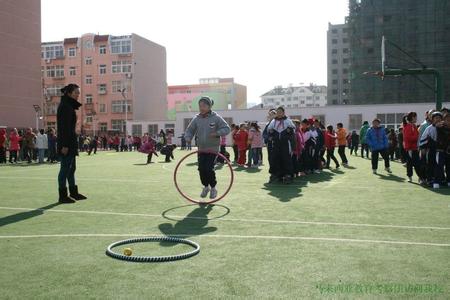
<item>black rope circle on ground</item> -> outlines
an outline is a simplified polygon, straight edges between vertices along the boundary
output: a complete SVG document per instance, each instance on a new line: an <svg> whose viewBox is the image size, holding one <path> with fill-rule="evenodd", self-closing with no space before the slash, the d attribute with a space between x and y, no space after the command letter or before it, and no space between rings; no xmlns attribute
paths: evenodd
<svg viewBox="0 0 450 300"><path fill-rule="evenodd" d="M196 255L200 252L200 248L199 244L189 240L175 237L163 236L165 237L146 237L129 239L115 242L108 246L106 251L106 255L116 259L134 262L161 262L174 261L188 258ZM165 241L169 242L185 244L191 246L195 249L184 254L165 256L128 256L114 252L112 248L128 244L138 243L145 242L160 242Z"/></svg>
<svg viewBox="0 0 450 300"><path fill-rule="evenodd" d="M177 219L173 216L167 215L169 212L177 209L192 206L199 206L196 204L189 204L187 205L179 206L171 208L168 209L163 212L162 213L162 217L168 220L177 222L182 220L186 218L185 216L184 218L180 216L180 219ZM225 212L221 215L214 217L210 218L192 217L187 217L188 219L207 220L212 220L222 218L229 214L230 210L227 206L219 204L213 203L215 204L205 204L205 205L217 207L221 207L225 209Z"/></svg>

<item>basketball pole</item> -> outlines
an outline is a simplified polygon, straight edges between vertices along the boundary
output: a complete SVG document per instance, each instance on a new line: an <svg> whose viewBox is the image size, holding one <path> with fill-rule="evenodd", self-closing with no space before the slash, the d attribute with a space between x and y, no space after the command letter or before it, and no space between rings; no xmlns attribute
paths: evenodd
<svg viewBox="0 0 450 300"><path fill-rule="evenodd" d="M407 69L392 69L386 68L381 76L389 76L420 75L430 75L434 76L434 92L435 96L436 110L441 110L443 101L443 86L442 75L438 70L430 68L422 69L423 68Z"/></svg>
<svg viewBox="0 0 450 300"><path fill-rule="evenodd" d="M441 110L443 101L443 82L441 73L437 70L432 68L428 68L423 64L419 61L403 50L397 45L389 41L391 44L404 53L409 56L417 63L421 64L423 68L401 69L393 68L389 68L385 65L386 61L385 53L386 41L388 41L384 36L382 36L381 51L381 71L377 72L364 72L363 75L373 75L380 76L382 79L386 76L399 76L410 75L414 76L419 75L428 75L434 77L434 92L435 98L436 110Z"/></svg>

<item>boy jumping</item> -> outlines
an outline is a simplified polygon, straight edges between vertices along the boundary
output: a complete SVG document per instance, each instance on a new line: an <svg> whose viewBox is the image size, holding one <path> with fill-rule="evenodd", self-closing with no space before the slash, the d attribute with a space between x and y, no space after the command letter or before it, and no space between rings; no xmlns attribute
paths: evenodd
<svg viewBox="0 0 450 300"><path fill-rule="evenodd" d="M201 182L204 187L200 196L204 199L210 192L210 199L215 199L217 195L216 183L217 184L214 168L215 161L220 148L220 138L229 134L230 132L230 128L223 118L210 109L214 104L213 100L208 97L202 97L199 101L199 113L193 119L188 126L185 133L185 138L187 143L190 143L193 137L196 136L198 140L197 143L199 153L198 154L198 168Z"/></svg>

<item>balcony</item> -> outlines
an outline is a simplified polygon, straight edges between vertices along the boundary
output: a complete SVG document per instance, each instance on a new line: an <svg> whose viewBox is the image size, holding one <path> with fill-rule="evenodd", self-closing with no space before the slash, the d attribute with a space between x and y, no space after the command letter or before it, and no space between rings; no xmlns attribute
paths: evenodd
<svg viewBox="0 0 450 300"><path fill-rule="evenodd" d="M65 78L65 76L63 75L61 76L55 76L51 78L54 80L64 80Z"/></svg>
<svg viewBox="0 0 450 300"><path fill-rule="evenodd" d="M107 92L106 90L98 90L98 94L100 95L104 95L108 93Z"/></svg>
<svg viewBox="0 0 450 300"><path fill-rule="evenodd" d="M84 106L85 110L93 110L94 108L94 107L93 103L88 103L84 104Z"/></svg>

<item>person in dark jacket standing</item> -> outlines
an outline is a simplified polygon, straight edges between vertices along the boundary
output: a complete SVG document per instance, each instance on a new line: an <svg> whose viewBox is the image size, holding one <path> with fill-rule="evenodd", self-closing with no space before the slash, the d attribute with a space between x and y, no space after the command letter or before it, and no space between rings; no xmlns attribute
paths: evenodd
<svg viewBox="0 0 450 300"><path fill-rule="evenodd" d="M76 125L77 119L76 112L82 104L77 101L80 94L79 86L75 84L70 84L61 89L63 95L57 111L57 126L58 130L57 141L57 149L58 153L61 157L60 171L58 176L59 194L59 203L74 203L74 200L83 200L87 198L78 192L78 188L75 182L76 158L78 154L78 147L76 131ZM69 185L70 197L68 197L66 184L66 180Z"/></svg>

